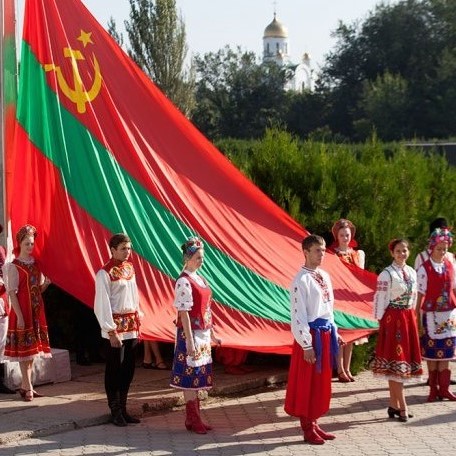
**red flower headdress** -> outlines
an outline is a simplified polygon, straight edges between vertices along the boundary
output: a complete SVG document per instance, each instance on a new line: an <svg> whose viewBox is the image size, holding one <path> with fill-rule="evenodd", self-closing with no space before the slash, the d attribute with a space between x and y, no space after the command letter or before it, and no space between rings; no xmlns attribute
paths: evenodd
<svg viewBox="0 0 456 456"><path fill-rule="evenodd" d="M453 242L453 235L449 228L436 228L432 233L430 237L428 243L429 241L428 247L431 252L434 249L436 245L442 242L446 242L448 243L448 247L451 247Z"/></svg>

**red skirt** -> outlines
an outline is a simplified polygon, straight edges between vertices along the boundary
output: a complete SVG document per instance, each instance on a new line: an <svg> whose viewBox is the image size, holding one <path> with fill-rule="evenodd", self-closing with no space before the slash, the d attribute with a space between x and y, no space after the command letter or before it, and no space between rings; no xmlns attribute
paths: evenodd
<svg viewBox="0 0 456 456"><path fill-rule="evenodd" d="M47 324L44 311L44 303L39 295L32 304L20 302L22 312L24 320L24 329L17 328L17 316L13 308L11 309L9 317L9 323L4 354L5 359L9 361L16 361L18 362L31 360L38 356L43 357L52 357Z"/></svg>
<svg viewBox="0 0 456 456"><path fill-rule="evenodd" d="M395 380L401 382L414 378L418 378L423 374L421 362L421 352L415 314L415 310L411 309L396 309L388 308L380 321L379 331L375 353L375 357L371 365L373 373L378 375L382 375L391 380Z"/></svg>
<svg viewBox="0 0 456 456"><path fill-rule="evenodd" d="M303 348L295 341L292 351L284 409L286 413L292 416L306 418L312 420L316 420L326 413L329 409L331 394L331 388L332 370L330 352L330 331L321 331L322 352L321 365L321 372L317 372L316 364L307 363L304 359Z"/></svg>

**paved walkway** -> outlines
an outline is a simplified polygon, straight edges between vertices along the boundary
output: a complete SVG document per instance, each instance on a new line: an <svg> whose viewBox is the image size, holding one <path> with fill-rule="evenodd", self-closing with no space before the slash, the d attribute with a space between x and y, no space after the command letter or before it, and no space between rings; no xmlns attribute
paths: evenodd
<svg viewBox="0 0 456 456"><path fill-rule="evenodd" d="M386 414L387 398L386 382L374 379L368 371L359 375L356 382L348 384L334 383L331 412L319 421L327 431L336 433L337 439L319 447L304 443L297 421L283 413L284 388L275 386L264 387L264 383L271 383L283 381L286 374L283 368L271 368L261 367L254 373L243 376L229 376L217 371L218 394L236 393L234 396L210 397L203 403L205 420L215 428L203 437L186 431L183 425L183 410L178 395L167 387L168 373L138 369L132 391L132 411L143 416L141 424L120 428L106 423L108 418L103 392L101 366L84 368L77 366L79 370L73 381L39 388L50 397L36 399L31 403L20 402L16 397L0 396L0 455L124 455L229 456L252 455L290 456L304 454L315 455L443 455L456 454L456 402L446 401L426 404L427 387L420 385L407 387L408 402L416 416L407 423L389 419ZM254 386L249 393L240 391Z"/></svg>

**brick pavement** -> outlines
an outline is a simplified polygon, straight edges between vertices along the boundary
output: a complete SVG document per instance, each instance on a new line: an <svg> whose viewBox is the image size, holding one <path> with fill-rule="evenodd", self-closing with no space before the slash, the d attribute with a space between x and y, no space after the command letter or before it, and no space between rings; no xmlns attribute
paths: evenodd
<svg viewBox="0 0 456 456"><path fill-rule="evenodd" d="M203 437L186 431L183 425L183 411L181 406L143 414L142 424L120 428L107 424L101 424L36 438L21 438L9 443L4 443L0 450L0 455L121 455L230 456L253 455L290 456L305 454L315 455L443 455L456 454L456 402L443 401L430 404L426 404L427 387L420 385L407 387L408 403L416 416L407 423L389 419L386 414L387 396L386 382L373 378L369 371L359 375L356 382L348 384L334 383L331 412L319 421L325 429L336 434L338 439L321 446L312 446L304 443L296 420L283 413L284 387L273 387L257 389L254 393L222 398L210 398L203 405L205 418L215 428ZM222 380L232 383L226 387L235 390L235 384L257 381L260 386L263 371L244 377L233 377ZM36 405L44 418L47 406ZM278 379L284 372L279 369L276 373Z"/></svg>

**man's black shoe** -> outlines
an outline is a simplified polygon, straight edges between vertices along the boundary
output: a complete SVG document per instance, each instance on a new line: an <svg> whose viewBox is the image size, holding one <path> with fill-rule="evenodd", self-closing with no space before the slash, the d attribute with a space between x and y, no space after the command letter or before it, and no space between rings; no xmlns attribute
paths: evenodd
<svg viewBox="0 0 456 456"><path fill-rule="evenodd" d="M140 419L136 418L132 416L127 413L123 413L123 416L126 422L130 424L137 424L141 422Z"/></svg>

